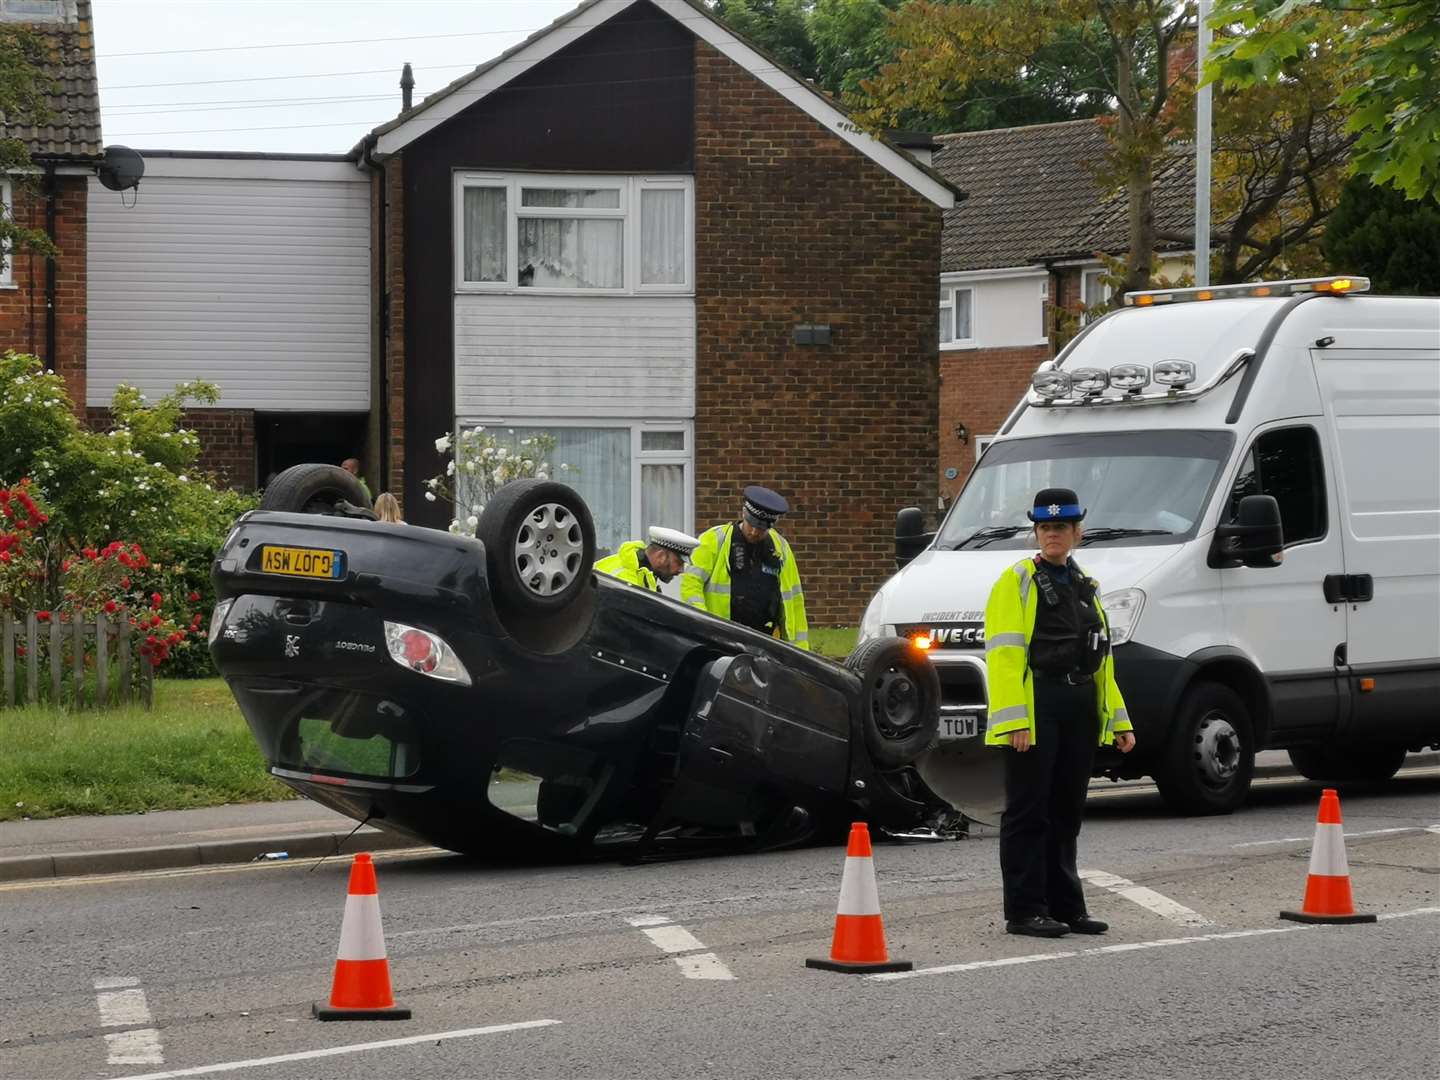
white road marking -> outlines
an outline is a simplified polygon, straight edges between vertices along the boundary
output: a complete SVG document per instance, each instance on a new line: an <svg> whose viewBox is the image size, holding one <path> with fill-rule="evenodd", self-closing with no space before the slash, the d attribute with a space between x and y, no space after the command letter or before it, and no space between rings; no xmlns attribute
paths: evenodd
<svg viewBox="0 0 1440 1080"><path fill-rule="evenodd" d="M1411 826L1352 832L1347 831L1345 835L1346 839L1421 831L1421 827ZM1245 842L1232 844L1232 848L1240 848L1278 844L1305 842L1312 842L1314 838L1313 834L1309 836ZM1429 827L1426 831L1440 831L1440 826Z"/></svg>
<svg viewBox="0 0 1440 1080"><path fill-rule="evenodd" d="M1425 831L1434 834L1440 835L1440 824L1425 827Z"/></svg>
<svg viewBox="0 0 1440 1080"><path fill-rule="evenodd" d="M1167 897L1151 889L1137 885L1129 880L1098 870L1082 870L1079 875L1083 880L1109 890L1165 918L1183 925L1197 927L1214 925L1213 921Z"/></svg>
<svg viewBox="0 0 1440 1080"><path fill-rule="evenodd" d="M125 1077L124 1080L172 1080L176 1078L225 1072L291 1062L343 1055L381 1049L493 1034L556 1025L562 1022L552 1019L540 1020L458 1030L318 1049L268 1057L229 1062Z"/></svg>
<svg viewBox="0 0 1440 1080"><path fill-rule="evenodd" d="M896 981L934 975L941 975L1072 958L1124 953L1188 945L1317 930L1323 928L1323 924L1304 924L1292 926L1259 928L1201 934L1188 937L1109 945L1074 951L1033 954L996 960L977 961L866 976L869 981ZM1424 907L1406 911L1381 914L1379 920L1392 920L1424 915L1440 914L1440 907Z"/></svg>
<svg viewBox="0 0 1440 1080"><path fill-rule="evenodd" d="M672 955L682 974L689 979L734 981L736 977L714 952L706 951L706 946L685 928L672 924L668 917L654 914L639 914L625 917L627 922L638 929L663 951Z"/></svg>
<svg viewBox="0 0 1440 1080"><path fill-rule="evenodd" d="M1109 786L1102 789L1090 788L1087 798L1114 798L1142 794L1153 794L1158 790L1154 782L1148 782ZM1279 775L1253 779L1250 786L1254 788L1283 785L1297 785L1310 784L1318 786L1317 782L1295 775ZM1440 769L1431 765L1412 769L1403 769L1395 775L1397 779L1413 778L1422 779L1440 776Z"/></svg>
<svg viewBox="0 0 1440 1080"><path fill-rule="evenodd" d="M107 1062L113 1065L164 1064L163 1051L158 1030L145 1026L154 1022L143 990L139 988L139 980L132 977L102 977L94 980L97 996L97 1005L102 1025L106 1027L126 1027L132 1030L106 1034Z"/></svg>

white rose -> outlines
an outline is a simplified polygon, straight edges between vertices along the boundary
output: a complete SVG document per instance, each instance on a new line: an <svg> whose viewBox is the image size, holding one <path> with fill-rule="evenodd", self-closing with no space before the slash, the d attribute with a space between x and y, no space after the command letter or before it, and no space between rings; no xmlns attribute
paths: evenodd
<svg viewBox="0 0 1440 1080"><path fill-rule="evenodd" d="M466 462L464 467L466 472L472 474L476 471L477 465L473 460Z"/></svg>
<svg viewBox="0 0 1440 1080"><path fill-rule="evenodd" d="M473 514L466 518L466 523L469 528L473 530L478 526L478 517Z"/></svg>
<svg viewBox="0 0 1440 1080"><path fill-rule="evenodd" d="M442 453L448 452L452 446L451 437L448 433L435 441L435 448L437 452Z"/></svg>
<svg viewBox="0 0 1440 1080"><path fill-rule="evenodd" d="M424 494L425 499L430 502L436 502L436 497L434 493L430 491L426 491Z"/></svg>
<svg viewBox="0 0 1440 1080"><path fill-rule="evenodd" d="M458 520L452 520L449 526L449 532L456 534L460 533L460 528Z"/></svg>
<svg viewBox="0 0 1440 1080"><path fill-rule="evenodd" d="M452 460L447 462L446 473L447 476L453 476L455 473L455 462Z"/></svg>

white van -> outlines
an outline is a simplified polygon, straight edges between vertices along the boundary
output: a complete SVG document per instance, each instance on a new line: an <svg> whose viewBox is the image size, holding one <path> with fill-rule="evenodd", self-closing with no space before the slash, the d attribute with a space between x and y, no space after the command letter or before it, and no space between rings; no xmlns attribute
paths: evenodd
<svg viewBox="0 0 1440 1080"><path fill-rule="evenodd" d="M1052 486L1074 488L1088 511L1078 563L1099 582L1111 626L1118 676L1139 741L1135 754L1102 753L1096 773L1128 778L1152 774L1170 805L1188 812L1229 812L1245 799L1257 749L1287 748L1298 771L1314 779L1387 779L1409 751L1440 744L1440 299L1368 296L1364 278L1325 279L1130 294L1124 307L1085 327L1055 360L1040 365L1028 392L990 444L936 533L923 533L918 509L901 510L896 522L898 573L879 590L862 617L861 640L887 634L926 639L944 688L941 757L976 761L986 718L983 612L990 588L1005 568L1035 551L1025 512L1037 490Z"/></svg>

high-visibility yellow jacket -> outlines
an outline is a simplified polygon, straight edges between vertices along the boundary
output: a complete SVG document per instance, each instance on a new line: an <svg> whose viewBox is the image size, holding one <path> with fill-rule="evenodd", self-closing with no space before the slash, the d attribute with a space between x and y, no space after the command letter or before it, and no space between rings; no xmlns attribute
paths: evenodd
<svg viewBox="0 0 1440 1080"><path fill-rule="evenodd" d="M729 619L731 614L731 597L730 552L735 525L731 523L712 527L700 535L700 544L692 553L681 579L681 597L683 601L719 617ZM810 650L808 626L798 568L791 547L778 531L771 529L768 534L782 563L779 578L781 606L777 636L805 650Z"/></svg>
<svg viewBox="0 0 1440 1080"><path fill-rule="evenodd" d="M985 742L990 745L1009 745L1009 736L1015 731L1028 730L1033 741L1036 735L1034 689L1027 652L1036 622L1040 590L1033 580L1036 567L1033 559L1026 559L1006 569L992 588L985 611L985 649L989 702ZM1112 744L1116 733L1133 730L1122 695L1114 678L1113 654L1108 653L1094 679L1099 724L1098 745ZM1094 605L1108 633L1108 620L1100 604L1098 583L1089 578L1095 589Z"/></svg>
<svg viewBox="0 0 1440 1080"><path fill-rule="evenodd" d="M622 544L617 552L597 561L594 565L595 570L609 574L627 582L654 591L660 591L660 586L644 555L647 545L640 541L629 541Z"/></svg>

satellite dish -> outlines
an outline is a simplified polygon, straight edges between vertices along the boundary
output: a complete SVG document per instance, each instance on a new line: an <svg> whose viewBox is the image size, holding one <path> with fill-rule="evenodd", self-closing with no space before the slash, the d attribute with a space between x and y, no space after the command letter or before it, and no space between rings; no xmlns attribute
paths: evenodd
<svg viewBox="0 0 1440 1080"><path fill-rule="evenodd" d="M113 191L124 191L138 187L145 170L144 160L138 152L122 145L113 145L106 148L104 160L97 166L97 173L100 184Z"/></svg>

